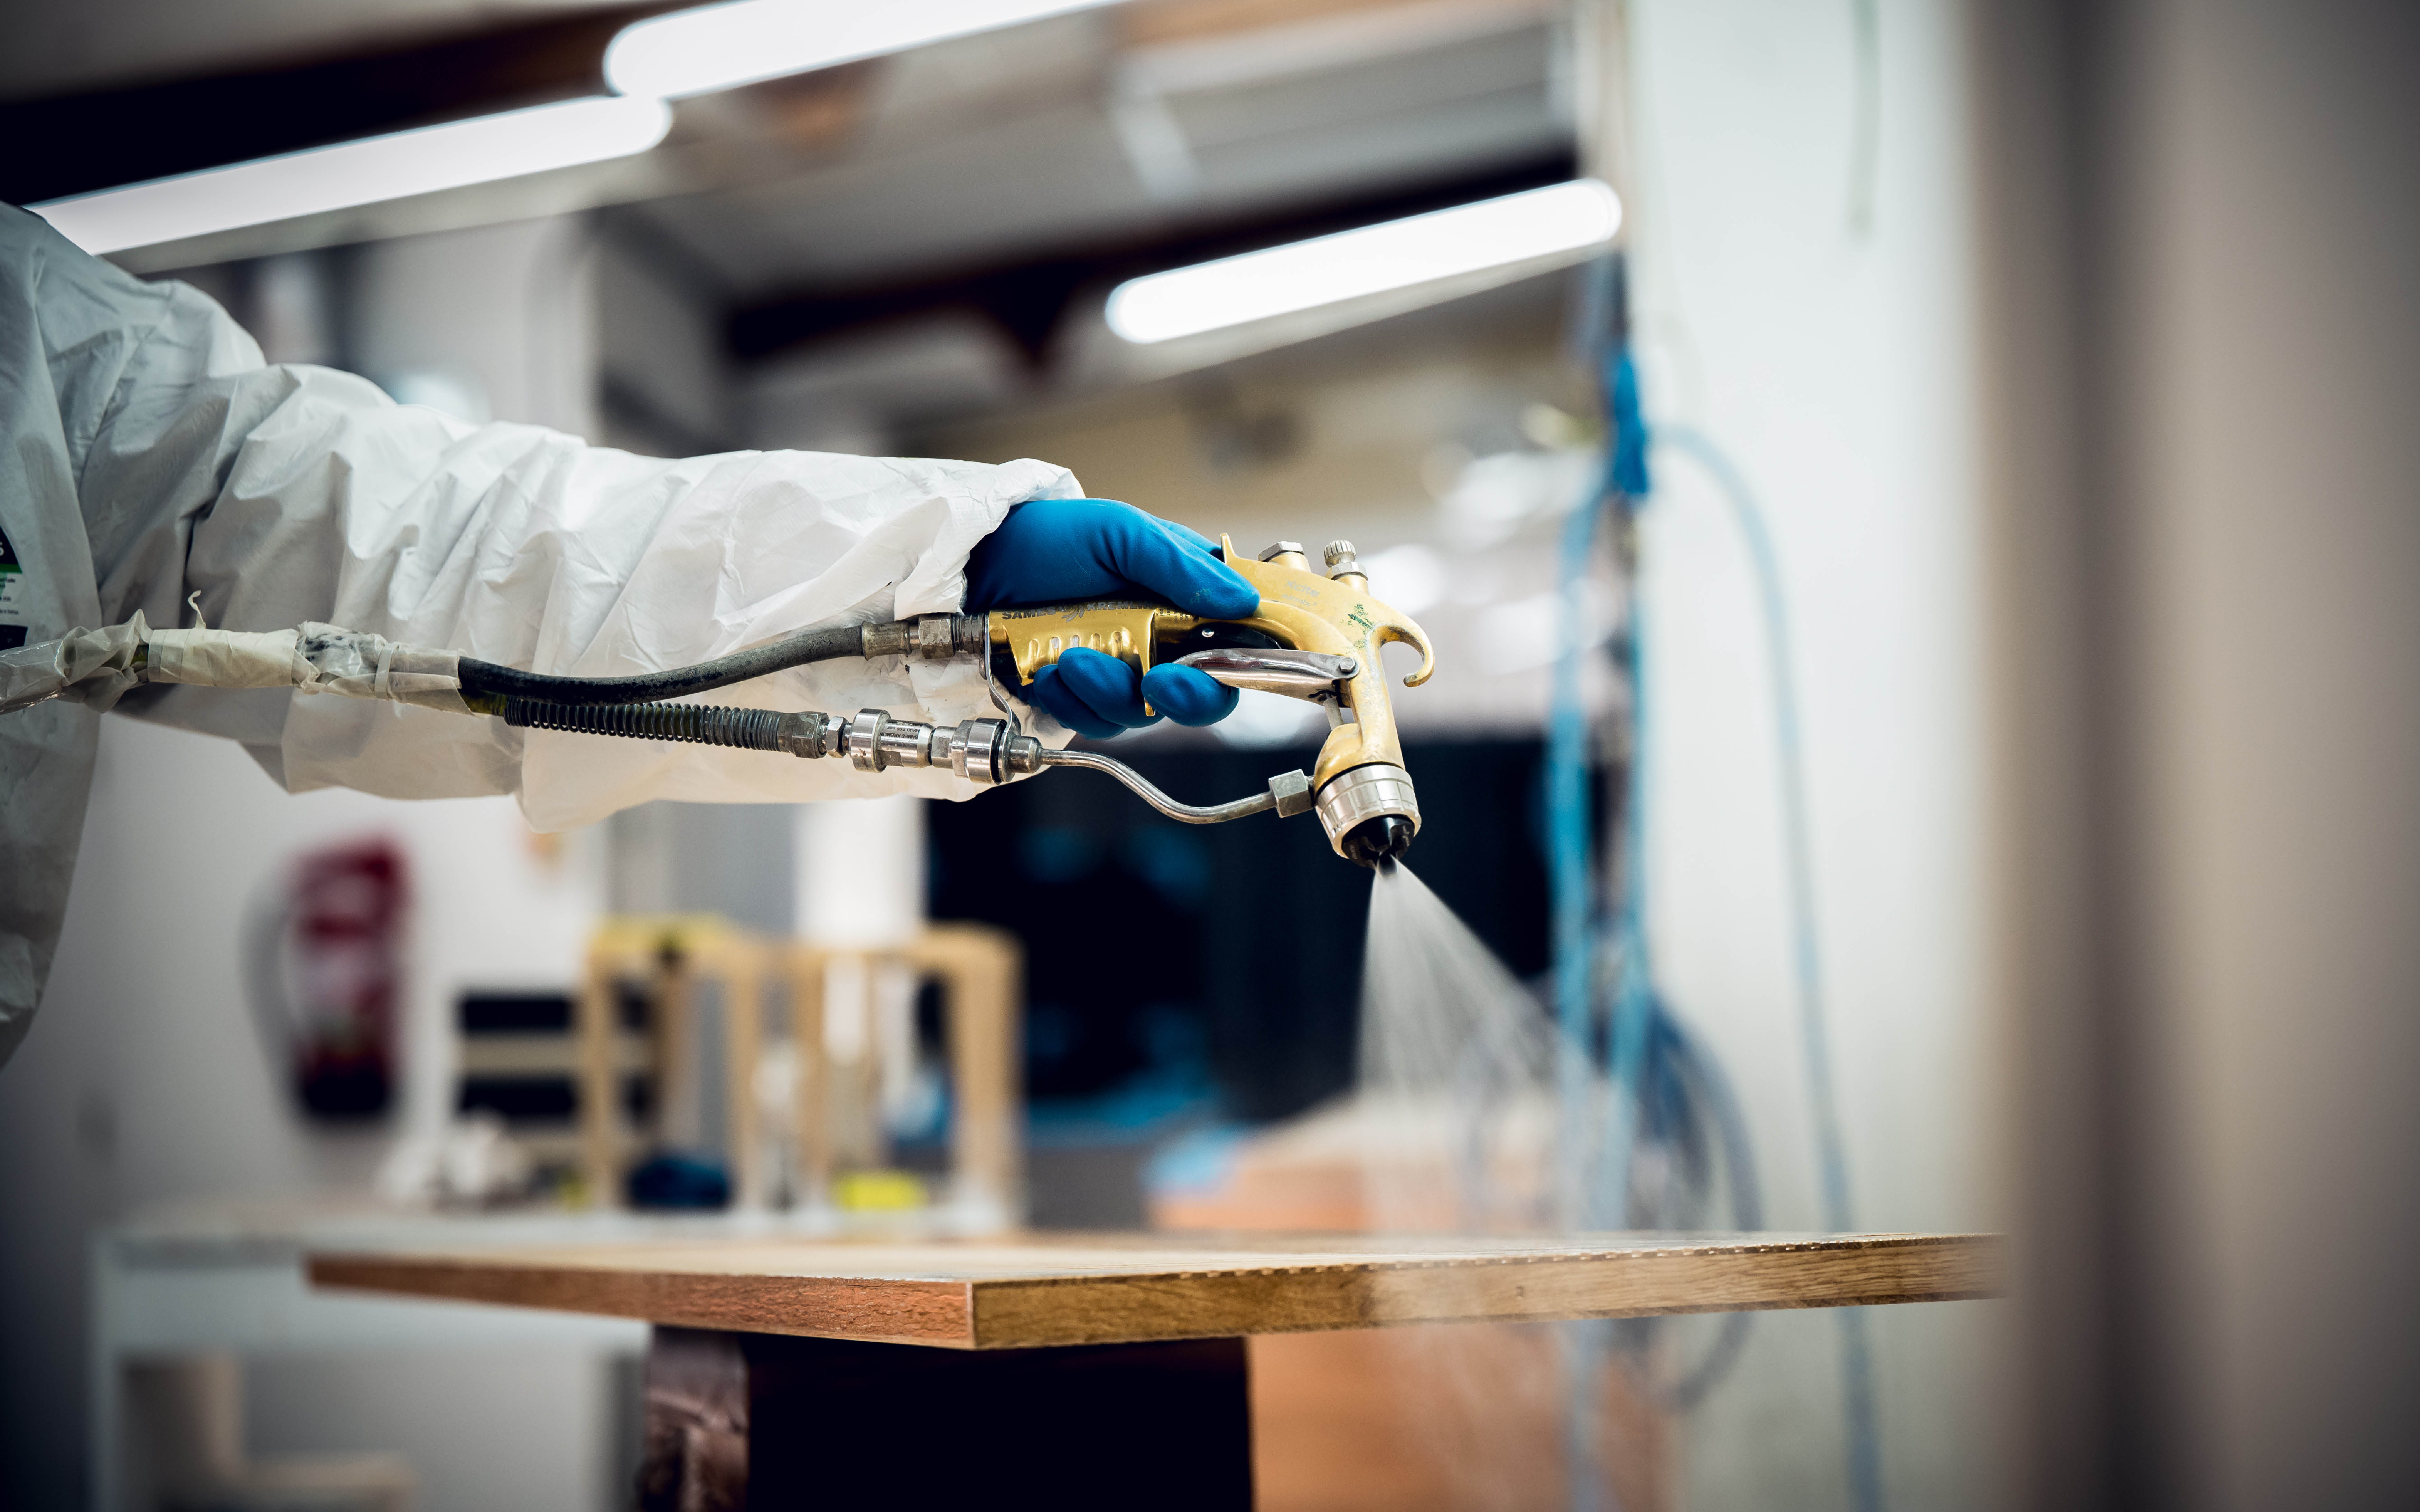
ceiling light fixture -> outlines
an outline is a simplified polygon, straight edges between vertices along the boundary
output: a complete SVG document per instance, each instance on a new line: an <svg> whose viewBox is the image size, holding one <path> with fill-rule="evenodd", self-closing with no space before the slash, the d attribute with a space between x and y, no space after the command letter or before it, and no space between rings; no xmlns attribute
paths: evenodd
<svg viewBox="0 0 2420 1512"><path fill-rule="evenodd" d="M1112 332L1132 344L1160 342L1611 242L1621 222L1621 206L1612 188L1598 179L1581 179L1146 276L1121 285L1110 295L1104 314Z"/></svg>
<svg viewBox="0 0 2420 1512"><path fill-rule="evenodd" d="M653 147L670 129L671 109L657 99L597 97L533 107L330 146L28 206L75 244L97 255L627 156Z"/></svg>
<svg viewBox="0 0 2420 1512"><path fill-rule="evenodd" d="M604 68L614 96L568 100L319 147L28 206L83 249L98 255L613 159L647 150L661 141L671 126L669 100L1109 4L1114 0L926 0L915 5L840 4L833 0L739 0L651 18L626 27L608 47Z"/></svg>
<svg viewBox="0 0 2420 1512"><path fill-rule="evenodd" d="M1110 0L923 0L914 4L861 0L739 0L683 10L634 23L615 37L605 54L608 84L626 95L676 99L897 52L912 47L1102 6Z"/></svg>

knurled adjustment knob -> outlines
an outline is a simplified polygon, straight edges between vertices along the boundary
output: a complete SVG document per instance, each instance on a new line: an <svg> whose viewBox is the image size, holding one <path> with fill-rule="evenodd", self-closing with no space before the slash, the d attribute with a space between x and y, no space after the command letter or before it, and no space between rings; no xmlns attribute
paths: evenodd
<svg viewBox="0 0 2420 1512"><path fill-rule="evenodd" d="M1325 546L1323 554L1326 564L1332 572L1358 570L1357 551L1352 542L1339 539Z"/></svg>

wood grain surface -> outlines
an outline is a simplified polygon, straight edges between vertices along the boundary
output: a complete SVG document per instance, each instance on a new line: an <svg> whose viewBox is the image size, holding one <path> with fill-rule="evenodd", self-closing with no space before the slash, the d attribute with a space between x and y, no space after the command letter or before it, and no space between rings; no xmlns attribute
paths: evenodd
<svg viewBox="0 0 2420 1512"><path fill-rule="evenodd" d="M1993 1235L1588 1235L1559 1238L1059 1236L955 1242L861 1242L768 1238L606 1243L444 1253L318 1253L307 1261L315 1285L628 1317L689 1327L985 1349L1212 1337L1447 1321L1528 1320L1941 1301L1993 1296L2001 1286L2000 1242Z"/></svg>

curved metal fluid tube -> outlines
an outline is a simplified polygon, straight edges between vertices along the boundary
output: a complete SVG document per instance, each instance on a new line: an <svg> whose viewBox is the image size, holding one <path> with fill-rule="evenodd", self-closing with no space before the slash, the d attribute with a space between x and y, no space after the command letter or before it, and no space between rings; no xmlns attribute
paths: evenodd
<svg viewBox="0 0 2420 1512"><path fill-rule="evenodd" d="M1192 824L1210 824L1225 822L1277 809L1280 803L1274 791L1219 805L1197 807L1177 802L1123 762L1087 751L1045 749L1039 757L1043 765L1088 768L1109 774L1127 786L1156 810L1177 821Z"/></svg>

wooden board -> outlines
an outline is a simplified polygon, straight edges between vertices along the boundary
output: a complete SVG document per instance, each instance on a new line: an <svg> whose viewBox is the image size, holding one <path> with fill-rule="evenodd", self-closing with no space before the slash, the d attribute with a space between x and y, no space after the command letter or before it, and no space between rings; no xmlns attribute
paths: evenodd
<svg viewBox="0 0 2420 1512"><path fill-rule="evenodd" d="M447 1253L319 1253L307 1262L315 1285L619 1316L692 1327L975 1349L1016 1348L1240 1335L1445 1321L1532 1320L1938 1301L1992 1296L2000 1288L2000 1242L1992 1235L1590 1235L1559 1239L1251 1235L1225 1239L1191 1236L1060 1236L956 1242L889 1243L752 1238L609 1243Z"/></svg>

